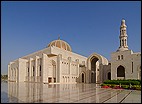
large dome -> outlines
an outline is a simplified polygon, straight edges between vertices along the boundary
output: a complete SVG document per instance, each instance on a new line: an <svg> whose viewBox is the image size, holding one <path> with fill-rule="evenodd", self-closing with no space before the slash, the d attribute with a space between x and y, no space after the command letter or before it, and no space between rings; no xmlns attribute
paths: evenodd
<svg viewBox="0 0 142 104"><path fill-rule="evenodd" d="M55 40L49 43L47 47L53 46L57 46L56 47L69 51L73 51L72 50L69 44L66 42L62 40L58 39L59 40Z"/></svg>

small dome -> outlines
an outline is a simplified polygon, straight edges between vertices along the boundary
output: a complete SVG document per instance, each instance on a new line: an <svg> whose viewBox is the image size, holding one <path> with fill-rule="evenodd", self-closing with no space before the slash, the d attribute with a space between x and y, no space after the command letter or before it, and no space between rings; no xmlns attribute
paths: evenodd
<svg viewBox="0 0 142 104"><path fill-rule="evenodd" d="M125 23L125 21L126 20L122 19L122 22Z"/></svg>
<svg viewBox="0 0 142 104"><path fill-rule="evenodd" d="M121 24L120 28L126 28L127 27L125 23L125 20L123 19L121 20Z"/></svg>
<svg viewBox="0 0 142 104"><path fill-rule="evenodd" d="M68 51L72 51L72 50L69 44L66 42L62 40L58 39L59 40L55 40L49 43L47 47L54 46Z"/></svg>
<svg viewBox="0 0 142 104"><path fill-rule="evenodd" d="M125 24L125 20L123 19L122 18L121 25L124 25Z"/></svg>

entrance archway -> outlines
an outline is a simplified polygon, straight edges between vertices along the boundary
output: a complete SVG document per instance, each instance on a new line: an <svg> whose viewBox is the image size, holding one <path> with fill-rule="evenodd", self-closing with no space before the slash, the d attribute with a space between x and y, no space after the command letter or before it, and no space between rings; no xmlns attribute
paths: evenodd
<svg viewBox="0 0 142 104"><path fill-rule="evenodd" d="M86 79L87 83L102 83L104 79L103 76L104 78L103 73L103 65L108 65L108 60L104 57L103 56L96 53L94 53L90 55L87 60L87 68L89 71L87 75L88 76L89 76L87 80Z"/></svg>
<svg viewBox="0 0 142 104"><path fill-rule="evenodd" d="M97 57L93 57L91 61L91 83L96 83L97 69L96 71L97 66L96 68L96 63L99 59Z"/></svg>
<svg viewBox="0 0 142 104"><path fill-rule="evenodd" d="M124 67L120 65L117 69L117 78L120 79L125 79L125 68Z"/></svg>

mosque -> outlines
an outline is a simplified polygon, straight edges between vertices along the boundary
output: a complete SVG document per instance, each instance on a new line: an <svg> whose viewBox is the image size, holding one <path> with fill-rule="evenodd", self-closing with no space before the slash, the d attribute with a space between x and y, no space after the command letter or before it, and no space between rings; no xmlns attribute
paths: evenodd
<svg viewBox="0 0 142 104"><path fill-rule="evenodd" d="M105 81L105 80L122 79L140 79L141 81L141 52L133 53L133 51L129 49L128 50L127 39L127 34L125 21L124 18L121 22L119 40L120 38L120 45L117 51L112 53L111 54L111 60L109 61L103 56L97 53L94 53L87 57L77 54L73 52L71 46L65 41L59 39L53 41L48 44L46 48L33 53L22 57L10 62L8 66L8 79L9 81L20 82L32 82L53 83L101 83Z"/></svg>

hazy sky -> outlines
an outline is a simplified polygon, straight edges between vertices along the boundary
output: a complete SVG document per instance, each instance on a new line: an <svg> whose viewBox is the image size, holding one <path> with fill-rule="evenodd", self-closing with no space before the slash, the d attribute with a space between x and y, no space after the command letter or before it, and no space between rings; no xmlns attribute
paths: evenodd
<svg viewBox="0 0 142 104"><path fill-rule="evenodd" d="M100 1L102 2L97 1L83 2L64 1L56 2L57 1L52 2L46 1L42 2L38 1L21 1L17 2L17 1L12 2L8 1L2 1L1 4L1 57L1 73L3 74L7 73L7 66L9 63L11 61L21 57L43 49L52 41L58 39L58 35L60 34L60 39L65 41L71 45L73 52L80 54L84 56L88 57L94 52L99 54L105 57L110 61L110 54L118 49L119 45L119 31L122 18L126 20L128 39L128 43L129 49L131 49L135 52L141 52L141 2L139 1L133 2L135 1L129 1L125 2L121 1L108 2Z"/></svg>

